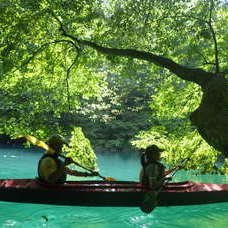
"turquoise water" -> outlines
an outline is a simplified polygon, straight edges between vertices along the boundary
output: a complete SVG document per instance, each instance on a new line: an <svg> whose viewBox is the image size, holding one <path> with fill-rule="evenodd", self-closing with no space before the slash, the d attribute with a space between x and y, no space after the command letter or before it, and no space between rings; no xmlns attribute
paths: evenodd
<svg viewBox="0 0 228 228"><path fill-rule="evenodd" d="M228 203L213 204L205 205L173 207L161 207L157 208L149 215L143 213L137 208L108 208L57 206L45 205L25 204L5 202L0 202L0 228L7 228L11 227L22 228L39 228L43 227L52 228L126 228L151 228L228 228ZM23 149L17 148L1 147L0 152L0 158L1 162L0 169L0 178L32 178L36 176L36 170L37 162L42 152L31 149ZM110 176L119 180L137 180L140 167L139 160L135 155L127 156L111 155L113 156L98 155L100 171L103 176ZM228 183L228 177L212 175L198 176L188 173L179 171L174 180L187 180Z"/></svg>

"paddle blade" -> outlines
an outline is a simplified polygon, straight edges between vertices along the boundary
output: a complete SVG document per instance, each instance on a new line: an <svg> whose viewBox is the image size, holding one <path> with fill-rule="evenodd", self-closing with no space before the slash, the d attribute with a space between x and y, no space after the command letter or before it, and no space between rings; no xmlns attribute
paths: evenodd
<svg viewBox="0 0 228 228"><path fill-rule="evenodd" d="M111 177L105 177L105 180L110 181L117 181L117 180Z"/></svg>
<svg viewBox="0 0 228 228"><path fill-rule="evenodd" d="M46 150L51 153L52 153L56 152L51 148L44 142L40 140L39 140L33 136L29 135L25 136L26 139L34 145L35 145L45 150Z"/></svg>

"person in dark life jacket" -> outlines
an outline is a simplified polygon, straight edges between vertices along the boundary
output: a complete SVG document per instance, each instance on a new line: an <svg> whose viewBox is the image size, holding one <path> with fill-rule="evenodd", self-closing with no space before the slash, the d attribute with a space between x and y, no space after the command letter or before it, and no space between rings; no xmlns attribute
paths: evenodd
<svg viewBox="0 0 228 228"><path fill-rule="evenodd" d="M96 176L99 174L96 172L91 173L76 171L77 170L72 170L67 167L70 164L74 162L71 158L67 158L63 159L64 158L60 157L60 153L62 152L62 148L64 144L68 145L67 144L66 140L60 135L52 135L47 142L47 145L53 150L51 151L46 151L46 152L40 159L38 165L38 177L40 181L50 184L64 184L66 181L67 175L88 177L89 176Z"/></svg>
<svg viewBox="0 0 228 228"><path fill-rule="evenodd" d="M150 145L152 146L148 146L142 153L141 158L141 162L142 168L140 174L140 180L143 184L148 185L151 189L155 189L161 185L162 183L162 179L165 174L165 169L164 165L159 162L161 154L162 151L164 151L155 145Z"/></svg>
<svg viewBox="0 0 228 228"><path fill-rule="evenodd" d="M165 167L160 161L162 149L161 149L155 145L150 145L144 150L141 156L141 162L142 168L140 172L140 180L143 184L148 186L151 190L148 194L146 194L141 206L141 210L146 213L150 213L157 205L157 197L159 193L163 186L164 181L169 174L174 171L177 167L173 169L165 171Z"/></svg>

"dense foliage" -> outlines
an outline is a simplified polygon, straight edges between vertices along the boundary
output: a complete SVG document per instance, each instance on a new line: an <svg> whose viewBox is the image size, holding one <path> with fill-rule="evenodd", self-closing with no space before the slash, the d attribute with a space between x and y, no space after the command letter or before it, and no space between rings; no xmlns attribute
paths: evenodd
<svg viewBox="0 0 228 228"><path fill-rule="evenodd" d="M227 44L228 34L226 27L228 18L227 5L225 1L213 0L166 0L127 0L123 1L111 0L14 0L4 1L0 0L0 31L1 35L0 44L0 79L1 113L0 133L10 135L15 138L24 134L32 134L44 140L54 133L61 133L65 135L71 135L74 130L75 126L81 126L85 134L91 141L94 147L109 150L125 150L130 147L130 142L137 148L145 147L153 142L168 150L163 155L166 162L175 163L184 158L191 156L191 162L185 164L186 168L193 168L203 172L213 171L216 167L216 157L219 152L206 143L211 141L202 132L198 133L197 127L192 125L189 120L190 115L200 104L203 94L200 86L192 82L190 74L187 78L174 76L174 70L169 71L165 69L166 65L156 60L157 56L165 56L185 66L196 69L201 68L208 72L213 72L224 76L228 68ZM138 56L146 53L156 53L154 64L148 63L147 59ZM143 50L144 53L133 52L128 50ZM212 145L223 144L219 142Z"/></svg>
<svg viewBox="0 0 228 228"><path fill-rule="evenodd" d="M89 140L86 138L85 137L83 133L81 128L74 128L71 134L72 134L71 139L70 137L69 143L68 145L63 147L63 153L67 154L65 155L69 157L70 157L76 162L79 164L82 162L87 168L94 169L96 168L96 155L95 155Z"/></svg>

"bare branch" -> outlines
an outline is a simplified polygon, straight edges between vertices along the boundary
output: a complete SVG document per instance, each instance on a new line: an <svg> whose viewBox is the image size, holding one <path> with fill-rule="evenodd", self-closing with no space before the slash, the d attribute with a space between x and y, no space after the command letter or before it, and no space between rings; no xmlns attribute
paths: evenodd
<svg viewBox="0 0 228 228"><path fill-rule="evenodd" d="M66 79L67 94L68 106L69 111L71 110L70 101L70 96L69 87L69 83L70 73L73 67L77 62L79 58L80 53L78 51L78 53L72 64L71 64L67 70Z"/></svg>
<svg viewBox="0 0 228 228"><path fill-rule="evenodd" d="M215 63L213 62L208 62L205 56L200 52L196 50L196 53L198 53L198 56L199 54L204 61L205 62L201 64L204 66L205 65L214 65L215 67Z"/></svg>
<svg viewBox="0 0 228 228"><path fill-rule="evenodd" d="M214 0L210 0L210 6L209 19L208 24L210 31L212 35L212 37L214 44L214 54L216 70L216 73L219 73L220 72L219 61L219 54L217 40L215 31L213 27L213 22L212 17L214 6Z"/></svg>
<svg viewBox="0 0 228 228"><path fill-rule="evenodd" d="M43 51L44 48L52 44L61 43L65 42L66 43L73 45L75 48L75 46L74 42L73 42L69 40L57 40L55 41L49 42L41 45L40 49L39 47L35 52L33 52L32 56L25 61L23 63L20 67L22 67L28 64L29 64L29 63L33 58L34 60L34 57L42 51Z"/></svg>
<svg viewBox="0 0 228 228"><path fill-rule="evenodd" d="M170 16L165 15L165 16L159 19L160 21L164 20L168 18L179 18L194 19L202 23L204 23L209 27L210 33L211 33L214 45L214 64L210 63L207 63L207 60L206 63L207 64L215 65L216 71L216 73L218 73L220 72L219 59L219 54L217 40L215 31L213 27L213 21L212 19L214 7L214 0L210 0L209 18L208 20L197 17L190 15L192 16L182 15ZM204 59L205 61L205 58Z"/></svg>
<svg viewBox="0 0 228 228"><path fill-rule="evenodd" d="M63 24L59 18L51 11L52 12L50 12L53 17L55 18L58 23L60 27L59 30L63 36L69 37L70 39L77 42L78 44L78 39L75 37L69 34L67 34L66 30ZM79 49L78 45L74 44L78 49Z"/></svg>

